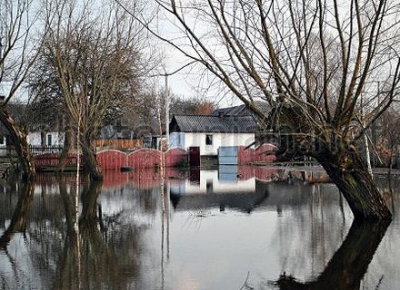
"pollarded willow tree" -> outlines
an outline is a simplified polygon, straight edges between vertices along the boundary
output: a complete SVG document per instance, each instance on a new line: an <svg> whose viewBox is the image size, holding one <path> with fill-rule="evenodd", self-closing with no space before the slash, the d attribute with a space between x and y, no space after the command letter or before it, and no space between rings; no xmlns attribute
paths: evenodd
<svg viewBox="0 0 400 290"><path fill-rule="evenodd" d="M179 1L155 0L162 21L168 21L169 35L153 29L154 34L183 54L194 65L204 69L226 88L257 114L265 129L272 129L274 133L290 132L290 138L283 138L277 155L291 158L305 156L313 157L321 164L347 200L356 218L371 220L390 219L391 215L360 156L359 140L364 133L398 96L399 84L400 5L397 1L341 0L324 1L320 0L264 0L199 1L195 0ZM271 112L260 112L253 104L254 100L264 99L272 108Z"/></svg>
<svg viewBox="0 0 400 290"><path fill-rule="evenodd" d="M39 59L41 64L48 63L47 69L50 73L43 72L43 77L50 76L41 82L45 84L49 81L53 82L60 91L56 94L62 97L62 102L65 106L68 116L76 126L75 132L85 160L85 166L92 179L102 179L102 172L95 155L95 149L92 144L93 140L98 137L100 127L109 110L121 108L130 99L134 98L141 86L140 79L151 67L151 60L145 58L142 28L137 25L136 20L119 7L110 3L99 1L81 1L59 0L57 1L46 1L46 30L48 34L44 42L44 47ZM132 11L139 10L140 6L133 6ZM42 65L39 70L47 67Z"/></svg>

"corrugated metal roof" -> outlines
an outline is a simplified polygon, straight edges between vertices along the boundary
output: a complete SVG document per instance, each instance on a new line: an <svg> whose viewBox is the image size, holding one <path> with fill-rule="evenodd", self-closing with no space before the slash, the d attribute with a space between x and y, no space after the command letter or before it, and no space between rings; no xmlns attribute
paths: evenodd
<svg viewBox="0 0 400 290"><path fill-rule="evenodd" d="M170 132L215 132L226 133L255 133L257 130L257 124L254 118L250 116L236 116L222 117L207 115L208 116L200 115L175 115L172 120L170 124Z"/></svg>
<svg viewBox="0 0 400 290"><path fill-rule="evenodd" d="M220 108L213 111L212 114L214 116L251 116L255 114L245 105L238 105L240 106L236 106L225 108ZM266 102L260 101L256 101L252 104L256 107L262 112L266 115L268 114L271 109L268 103Z"/></svg>

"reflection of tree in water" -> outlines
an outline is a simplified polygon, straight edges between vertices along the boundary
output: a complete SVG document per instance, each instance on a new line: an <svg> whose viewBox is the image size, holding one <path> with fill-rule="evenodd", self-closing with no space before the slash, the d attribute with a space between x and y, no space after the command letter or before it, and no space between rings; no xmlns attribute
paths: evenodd
<svg viewBox="0 0 400 290"><path fill-rule="evenodd" d="M294 290L307 289L311 290L328 289L349 290L360 289L360 284L377 249L390 223L391 222L371 223L355 220L352 225L346 238L340 247L333 256L322 273L315 280L304 282L299 282L294 277L283 274L279 278L274 284L282 290Z"/></svg>
<svg viewBox="0 0 400 290"><path fill-rule="evenodd" d="M153 187L138 187L129 183L125 183L121 188L105 189L103 187L101 196L103 197L105 202L111 199L116 199L119 201L118 204L119 212L106 215L103 220L105 224L110 223L111 225L115 224L115 220L116 218L124 220L128 217L132 217L132 210L137 214L152 215L156 214L158 207L158 199L160 191L160 184L158 184ZM115 209L113 207L113 212Z"/></svg>
<svg viewBox="0 0 400 290"><path fill-rule="evenodd" d="M142 188L138 189L140 208L144 209L146 213L154 213L157 207L157 199L154 197L157 195L153 194L155 189L155 188ZM156 188L156 192L159 192L159 188L157 186Z"/></svg>
<svg viewBox="0 0 400 290"><path fill-rule="evenodd" d="M105 223L97 200L101 190L101 184L93 183L83 188L79 202L79 219L77 214L75 186L71 186L63 176L58 182L59 194L55 183L43 183L40 194L33 195L34 189L33 184L24 184L18 187L18 200L15 204L13 197L15 192L10 193L9 197L3 196L1 207L5 209L9 208L13 209L11 221L1 234L1 245L5 255L2 255L2 268L0 272L0 278L4 289L136 289L134 283L139 275L140 251L139 243L141 236L139 228L131 221L124 220L118 215L108 218L108 223ZM3 209L2 216L5 225L10 218L11 213ZM24 233L24 242L20 243L15 233ZM10 254L7 249L11 248Z"/></svg>
<svg viewBox="0 0 400 290"><path fill-rule="evenodd" d="M280 289L360 289L360 284L383 237L390 223L379 223L371 224L363 222L354 221L352 215L347 208L336 188L328 185L319 185L307 194L310 196L307 201L310 207L294 207L287 211L283 210L279 227L279 231L277 239L281 246L280 250L284 258L281 262L283 274L274 283L268 283L261 289L269 289L273 286ZM370 285L376 286L380 282L379 278ZM353 221L346 235L348 224Z"/></svg>
<svg viewBox="0 0 400 290"><path fill-rule="evenodd" d="M27 182L23 184L19 194L18 202L14 210L14 212L9 225L5 231L0 238L0 249L6 249L8 244L12 238L15 233L25 233L27 225L28 220L28 215L33 199L33 183Z"/></svg>
<svg viewBox="0 0 400 290"><path fill-rule="evenodd" d="M85 289L102 289L106 288L115 289L126 289L139 273L139 255L138 242L140 231L133 225L125 225L121 224L116 228L110 228L106 229L100 226L102 218L98 216L99 210L97 199L101 191L101 183L97 183L91 182L89 186L84 186L81 196L82 209L79 218L79 228L78 233L74 230L75 216L75 208L73 195L67 194L65 185L60 181L60 190L63 197L65 208L68 231L65 241L63 254L59 262L58 274L55 278L56 283L54 289L74 289L78 288ZM107 231L107 240L104 238L105 232L100 231L101 227L103 231ZM62 279L56 279L58 275Z"/></svg>
<svg viewBox="0 0 400 290"><path fill-rule="evenodd" d="M293 195L299 194L303 200L299 201L302 205L293 204L290 208L283 207L274 241L280 252L282 270L288 271L294 275L302 277L318 275L324 268L326 263L343 241L350 226L352 219L351 213L345 205L346 203L335 186L327 185L314 185L310 186L288 186L288 188L280 188L280 190L293 190L289 193Z"/></svg>
<svg viewBox="0 0 400 290"><path fill-rule="evenodd" d="M398 214L398 210L400 207L400 175L394 175L390 177L381 175L380 176L376 175L375 177L377 185L383 195L385 200L392 211L394 219L388 229L382 242L379 246L379 250L376 254L368 270L368 275L364 278L365 284L376 285L378 280L382 278L382 283L387 285L388 281L395 281L389 288L394 289L398 288L399 271L398 262L400 252L398 244L400 218ZM382 289L377 287L374 289Z"/></svg>
<svg viewBox="0 0 400 290"><path fill-rule="evenodd" d="M12 203L11 199L11 195L17 193L18 195L18 199L17 203L13 209L13 213L9 224L0 237L0 252L3 258L0 274L2 289L28 289L31 285L29 279L25 276L21 270L23 266L16 257L18 254L16 250L9 251L8 249L12 240L16 234L22 234L25 242L29 242L28 225L28 218L33 199L33 183L27 182L20 186L12 188L14 189L11 193L9 203L2 204L2 207L10 207Z"/></svg>

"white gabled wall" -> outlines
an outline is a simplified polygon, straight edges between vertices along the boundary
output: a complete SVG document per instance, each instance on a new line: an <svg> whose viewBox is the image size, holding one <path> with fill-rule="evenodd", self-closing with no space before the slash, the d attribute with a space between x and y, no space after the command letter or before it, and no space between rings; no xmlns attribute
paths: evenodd
<svg viewBox="0 0 400 290"><path fill-rule="evenodd" d="M32 132L27 135L27 141L29 145L36 146L41 146L41 136L40 132Z"/></svg>
<svg viewBox="0 0 400 290"><path fill-rule="evenodd" d="M45 133L45 146L49 146L48 142L49 138L50 135L51 141L50 147L51 146L63 146L64 144L64 133L62 132L49 132ZM41 132L32 132L27 135L27 140L29 145L36 146L42 146L41 139Z"/></svg>
<svg viewBox="0 0 400 290"><path fill-rule="evenodd" d="M169 135L169 148L180 147L185 148L186 150L185 141L185 133L183 132L171 132Z"/></svg>
<svg viewBox="0 0 400 290"><path fill-rule="evenodd" d="M7 137L3 136L0 136L0 148L6 148L7 146Z"/></svg>
<svg viewBox="0 0 400 290"><path fill-rule="evenodd" d="M2 138L0 135L0 156L6 156L8 152L7 145L7 137L3 136Z"/></svg>
<svg viewBox="0 0 400 290"><path fill-rule="evenodd" d="M182 133L185 135L179 137L184 140L181 147L188 148L192 146L196 146L200 147L200 155L218 155L218 148L222 146L247 146L251 144L255 141L255 133ZM212 145L206 145L206 135L212 135ZM171 142L172 137L169 141Z"/></svg>

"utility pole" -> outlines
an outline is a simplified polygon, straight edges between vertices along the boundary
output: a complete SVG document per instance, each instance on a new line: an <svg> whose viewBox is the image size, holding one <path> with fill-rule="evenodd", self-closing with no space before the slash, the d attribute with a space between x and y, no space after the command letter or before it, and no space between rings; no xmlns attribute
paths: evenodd
<svg viewBox="0 0 400 290"><path fill-rule="evenodd" d="M4 72L3 71L4 62L3 57L3 50L2 39L0 36L0 99L3 100L5 99L5 95L3 95L3 84L2 84Z"/></svg>
<svg viewBox="0 0 400 290"><path fill-rule="evenodd" d="M364 131L364 142L365 148L366 160L368 168L368 171L371 176L372 178L373 176L373 172L371 164L370 153L368 139L367 132L365 129L364 124L364 120L363 95L361 95L361 122L362 128Z"/></svg>
<svg viewBox="0 0 400 290"><path fill-rule="evenodd" d="M166 150L170 149L169 148L169 101L170 103L168 84L168 75L164 66L165 76L165 107L165 115L166 141Z"/></svg>

